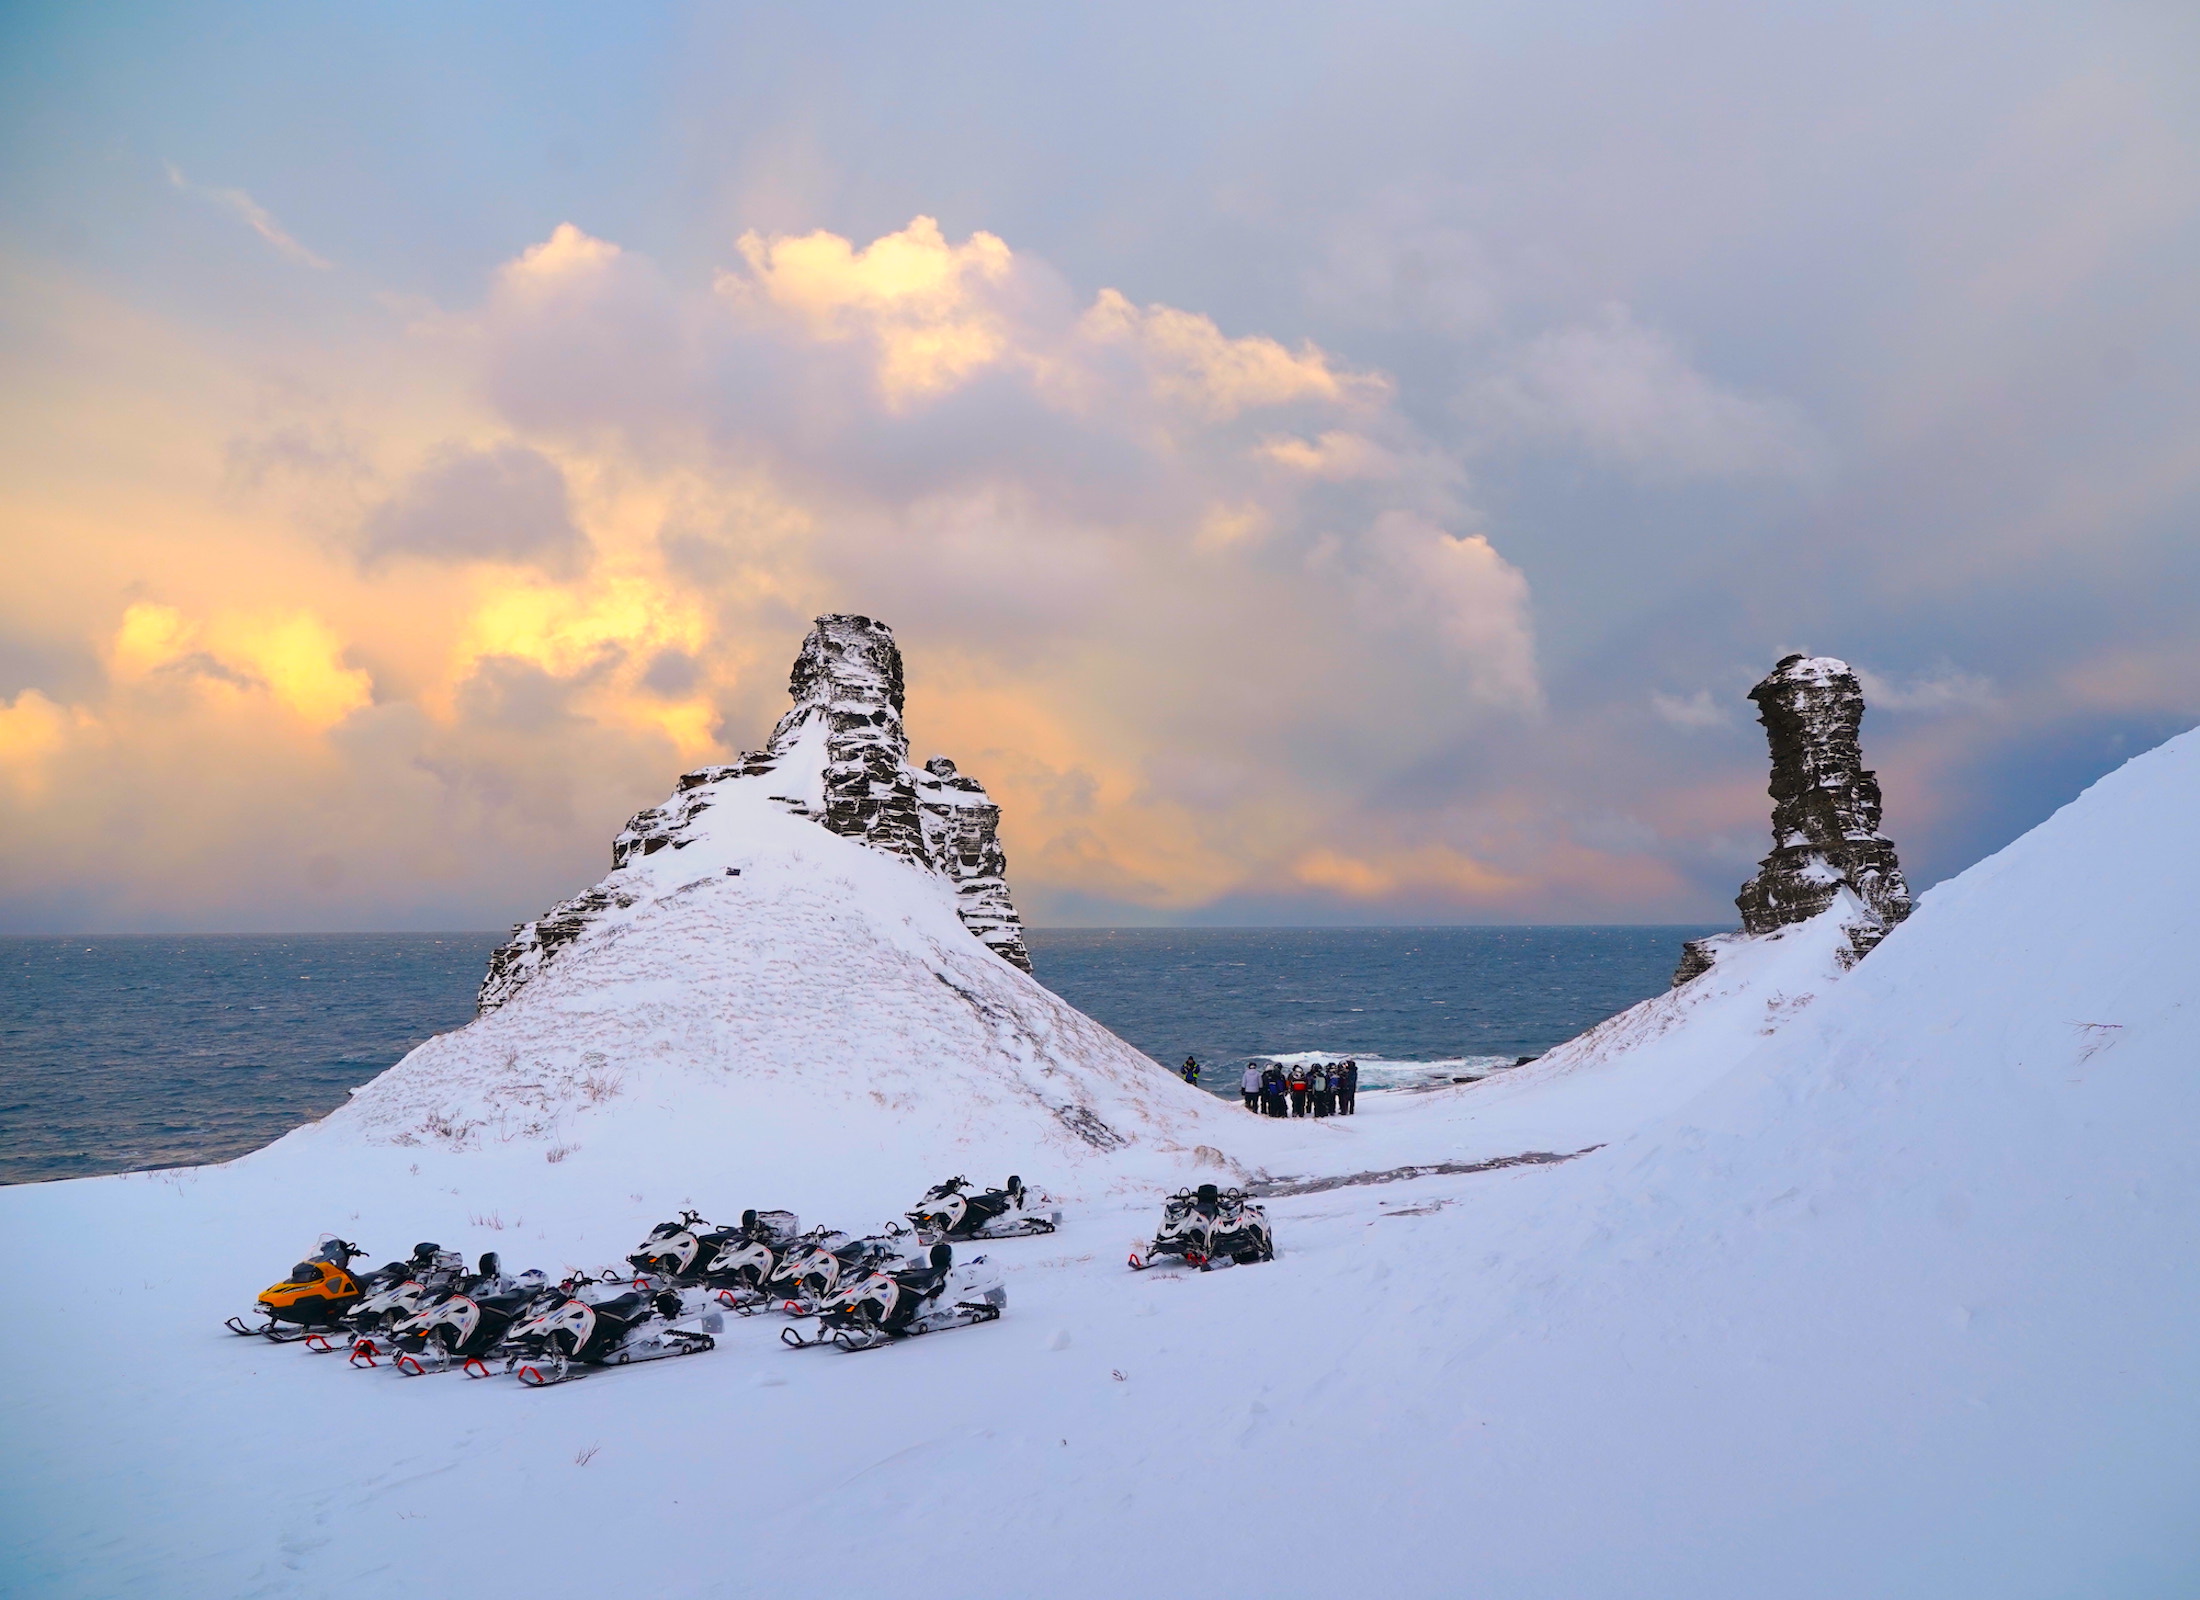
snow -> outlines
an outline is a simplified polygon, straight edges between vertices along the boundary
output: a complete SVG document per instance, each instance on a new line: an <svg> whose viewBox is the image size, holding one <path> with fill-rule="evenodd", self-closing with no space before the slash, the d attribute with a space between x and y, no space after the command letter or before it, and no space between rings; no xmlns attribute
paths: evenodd
<svg viewBox="0 0 2200 1600"><path fill-rule="evenodd" d="M420 1049L324 1122L223 1167L0 1190L0 1282L9 1355L0 1384L0 1539L13 1592L53 1596L585 1592L614 1585L685 1597L882 1580L913 1600L962 1595L2134 1596L2200 1588L2200 1395L2190 1333L2200 1309L2196 918L2200 734L2136 759L2007 850L1939 888L1858 967L1840 972L1840 903L1810 923L1725 947L1712 971L1529 1065L1472 1085L1364 1095L1355 1119L1261 1120L1181 1083L1042 991L959 926L951 885L770 806L730 798L704 815L708 836L636 863L635 903L590 930L499 1012ZM1064 1200L1061 1234L987 1246L1010 1287L1003 1321L861 1356L783 1350L770 1319L734 1323L717 1351L540 1392L443 1376L406 1381L216 1330L325 1228L391 1255L423 1237L544 1267L616 1259L673 1206L790 1205L808 1220L872 1226L950 1169L995 1182L1013 1167ZM1332 1176L1538 1152L1570 1158L1271 1198L1279 1261L1200 1277L1124 1269L1165 1188L1205 1175ZM1072 1131L1058 1108L1084 1106L1125 1141L1102 1149Z"/></svg>

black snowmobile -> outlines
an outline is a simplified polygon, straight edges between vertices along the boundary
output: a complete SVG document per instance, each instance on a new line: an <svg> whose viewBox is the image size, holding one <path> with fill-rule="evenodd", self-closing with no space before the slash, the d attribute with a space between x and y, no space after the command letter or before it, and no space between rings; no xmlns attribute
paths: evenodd
<svg viewBox="0 0 2200 1600"><path fill-rule="evenodd" d="M736 1308L759 1305L766 1297L766 1287L799 1236L799 1220L795 1213L782 1210L760 1211L751 1209L743 1211L741 1222L703 1268L703 1282L715 1290L723 1304Z"/></svg>
<svg viewBox="0 0 2200 1600"><path fill-rule="evenodd" d="M340 1329L308 1340L308 1349L327 1354L340 1347L335 1331L349 1336L341 1342L355 1365L372 1366L385 1351L387 1334L399 1324L418 1316L462 1287L468 1276L463 1255L432 1242L417 1243L410 1258L392 1263L377 1276L381 1281L344 1315ZM483 1259L493 1264L493 1254Z"/></svg>
<svg viewBox="0 0 2200 1600"><path fill-rule="evenodd" d="M1019 1176L1010 1175L1004 1188L971 1193L968 1179L958 1175L932 1187L906 1215L920 1242L929 1244L944 1240L997 1239L1055 1232L1061 1213L1036 1209L1040 1198L1028 1191Z"/></svg>
<svg viewBox="0 0 2200 1600"><path fill-rule="evenodd" d="M252 1314L261 1320L251 1326L241 1317L228 1317L223 1325L238 1335L258 1335L283 1344L341 1332L347 1318L370 1292L393 1274L401 1275L406 1263L393 1263L371 1275L353 1273L352 1263L368 1254L357 1245L331 1235L323 1235L313 1255L296 1265L289 1276L259 1294Z"/></svg>
<svg viewBox="0 0 2200 1600"><path fill-rule="evenodd" d="M636 1252L625 1258L636 1271L672 1281L701 1281L710 1263L740 1234L738 1229L713 1227L693 1211L683 1210L678 1221L658 1224Z"/></svg>
<svg viewBox="0 0 2200 1600"><path fill-rule="evenodd" d="M836 1230L817 1230L791 1243L765 1286L765 1295L760 1304L803 1316L812 1315L841 1290L900 1258L896 1240L886 1235L853 1238Z"/></svg>
<svg viewBox="0 0 2200 1600"><path fill-rule="evenodd" d="M873 1349L906 1337L997 1320L1006 1304L1006 1292L996 1273L982 1271L986 1258L976 1257L962 1269L955 1268L952 1246L943 1241L933 1245L925 1262L894 1271L874 1271L820 1309L816 1334L806 1338L793 1327L782 1329L781 1339L792 1348L810 1348L829 1343L845 1351Z"/></svg>
<svg viewBox="0 0 2200 1600"><path fill-rule="evenodd" d="M525 1320L534 1309L567 1298L538 1268L510 1277L503 1274L494 1252L481 1257L480 1271L433 1305L391 1327L383 1350L401 1375L416 1376L463 1366L471 1376L488 1376L485 1359L515 1326ZM372 1353L362 1358L355 1345L354 1364L375 1365Z"/></svg>
<svg viewBox="0 0 2200 1600"><path fill-rule="evenodd" d="M531 1388L548 1386L604 1368L706 1352L716 1347L712 1335L722 1327L715 1313L694 1319L695 1326L680 1325L689 1320L683 1299L677 1291L635 1289L595 1303L570 1295L546 1314L531 1318L508 1342L520 1347L507 1357L506 1369Z"/></svg>
<svg viewBox="0 0 2200 1600"><path fill-rule="evenodd" d="M1172 1257L1202 1270L1273 1260L1272 1236L1264 1209L1235 1188L1225 1191L1210 1183L1200 1185L1196 1191L1180 1191L1166 1202L1162 1224L1150 1246L1129 1256L1132 1270L1143 1270Z"/></svg>

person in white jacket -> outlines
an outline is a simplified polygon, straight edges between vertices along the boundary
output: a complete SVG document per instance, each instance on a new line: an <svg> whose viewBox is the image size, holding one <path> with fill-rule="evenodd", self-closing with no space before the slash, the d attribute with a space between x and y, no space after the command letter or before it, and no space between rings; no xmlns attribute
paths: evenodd
<svg viewBox="0 0 2200 1600"><path fill-rule="evenodd" d="M1262 1074L1257 1064L1247 1063L1241 1081L1241 1091L1245 1108L1249 1111L1258 1112L1262 1085Z"/></svg>

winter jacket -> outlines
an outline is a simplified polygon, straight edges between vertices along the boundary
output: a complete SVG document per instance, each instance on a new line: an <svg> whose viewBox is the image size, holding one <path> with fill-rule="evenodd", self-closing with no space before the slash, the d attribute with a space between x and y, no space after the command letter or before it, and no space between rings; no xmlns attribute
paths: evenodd
<svg viewBox="0 0 2200 1600"><path fill-rule="evenodd" d="M1241 1085L1242 1093L1259 1093L1262 1086L1262 1074L1259 1068L1249 1065L1244 1070Z"/></svg>

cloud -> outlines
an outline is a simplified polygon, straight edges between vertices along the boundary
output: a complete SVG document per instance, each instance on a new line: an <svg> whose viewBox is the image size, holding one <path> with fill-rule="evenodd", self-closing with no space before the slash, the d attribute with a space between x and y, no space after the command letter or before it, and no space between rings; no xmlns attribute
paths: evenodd
<svg viewBox="0 0 2200 1600"><path fill-rule="evenodd" d="M1776 478L1807 481L1824 473L1827 446L1794 407L1778 399L1752 397L1724 388L1695 367L1671 337L1637 322L1624 306L1608 305L1599 319L1545 333L1516 348L1495 372L1472 385L1465 403L1469 416L1501 436L1578 445L1600 460L1651 478L1704 479Z"/></svg>
<svg viewBox="0 0 2200 1600"><path fill-rule="evenodd" d="M1311 441L1288 435L1264 439L1257 451L1262 458L1311 477L1335 481L1393 476L1400 470L1397 458L1389 451L1360 434L1332 428Z"/></svg>
<svg viewBox="0 0 2200 1600"><path fill-rule="evenodd" d="M1995 702L1994 684L1986 678L1945 665L1907 680L1889 679L1862 667L1856 669L1868 708L1890 712L1929 715L1986 709Z"/></svg>
<svg viewBox="0 0 2200 1600"><path fill-rule="evenodd" d="M60 705L36 689L25 689L9 701L0 701L0 772L23 798L42 798L47 790L50 764L74 733L91 720L81 711Z"/></svg>
<svg viewBox="0 0 2200 1600"><path fill-rule="evenodd" d="M110 609L70 624L100 641L106 688L68 703L44 687L16 719L23 747L51 745L46 702L100 730L24 760L50 776L38 826L75 840L84 872L144 785L188 794L146 842L170 853L129 887L189 881L194 905L281 877L305 905L328 906L325 840L279 863L250 844L270 794L346 830L344 895L395 905L471 889L480 924L527 912L595 871L605 829L658 796L676 771L759 741L783 706L786 665L812 615L857 609L893 622L907 652L915 742L956 758L1003 802L1015 882L1034 914L1065 894L1184 910L1262 883L1333 895L1279 867L1325 847L1334 819L1494 720L1534 717L1542 706L1529 586L1467 501L1461 465L1404 413L1388 380L1323 351L1105 289L1082 294L995 234L951 240L921 217L868 243L818 232L744 236L727 271L683 282L639 252L565 222L494 269L471 305L408 311L401 341L368 352L331 395L265 391L208 404L204 382L178 381L166 436L217 491L164 483L145 526L190 527L190 555L114 523L99 560ZM1450 894L1490 885L1457 862L1430 862ZM331 538L332 503L377 496ZM95 798L78 818L51 809L70 788ZM1341 852L1370 871L1407 871L1362 849Z"/></svg>
<svg viewBox="0 0 2200 1600"><path fill-rule="evenodd" d="M906 227L858 250L846 239L822 230L798 237L767 238L751 230L737 242L749 274L721 273L718 292L739 303L761 299L802 318L817 337L834 340L867 337L878 347L878 382L890 402L900 403L949 388L1002 357L1009 339L998 312L988 303L987 290L1005 281L1012 269L1011 252L999 237L979 231L961 246L949 245L934 218L919 215Z"/></svg>
<svg viewBox="0 0 2200 1600"><path fill-rule="evenodd" d="M446 445L398 491L366 516L359 534L360 559L370 567L404 556L439 562L490 561L536 565L553 574L567 574L586 564L591 549L575 522L566 479L557 465L542 453L519 444L503 443L480 449Z"/></svg>
<svg viewBox="0 0 2200 1600"><path fill-rule="evenodd" d="M1140 364L1153 396L1219 423L1246 411L1311 401L1351 407L1379 405L1389 396L1390 385L1378 375L1339 371L1310 340L1294 351L1264 335L1226 336L1211 318L1162 305L1138 307L1116 289L1103 289L1077 326L1078 337L1089 346L1124 348Z"/></svg>
<svg viewBox="0 0 2200 1600"><path fill-rule="evenodd" d="M201 684L221 698L266 696L318 730L332 726L373 701L372 675L345 663L343 641L325 621L311 611L225 613L203 621L191 619L176 607L141 601L128 607L110 645L111 674L127 683L162 677Z"/></svg>
<svg viewBox="0 0 2200 1600"><path fill-rule="evenodd" d="M319 270L329 270L333 264L306 247L289 233L243 189L207 187L190 182L173 163L164 166L170 185L180 191L198 196L222 208L241 220L265 241L290 260Z"/></svg>
<svg viewBox="0 0 2200 1600"><path fill-rule="evenodd" d="M1675 728L1690 732L1730 725L1734 719L1729 708L1715 702L1707 689L1699 689L1687 697L1681 697L1654 690L1649 698L1652 708L1660 718Z"/></svg>

